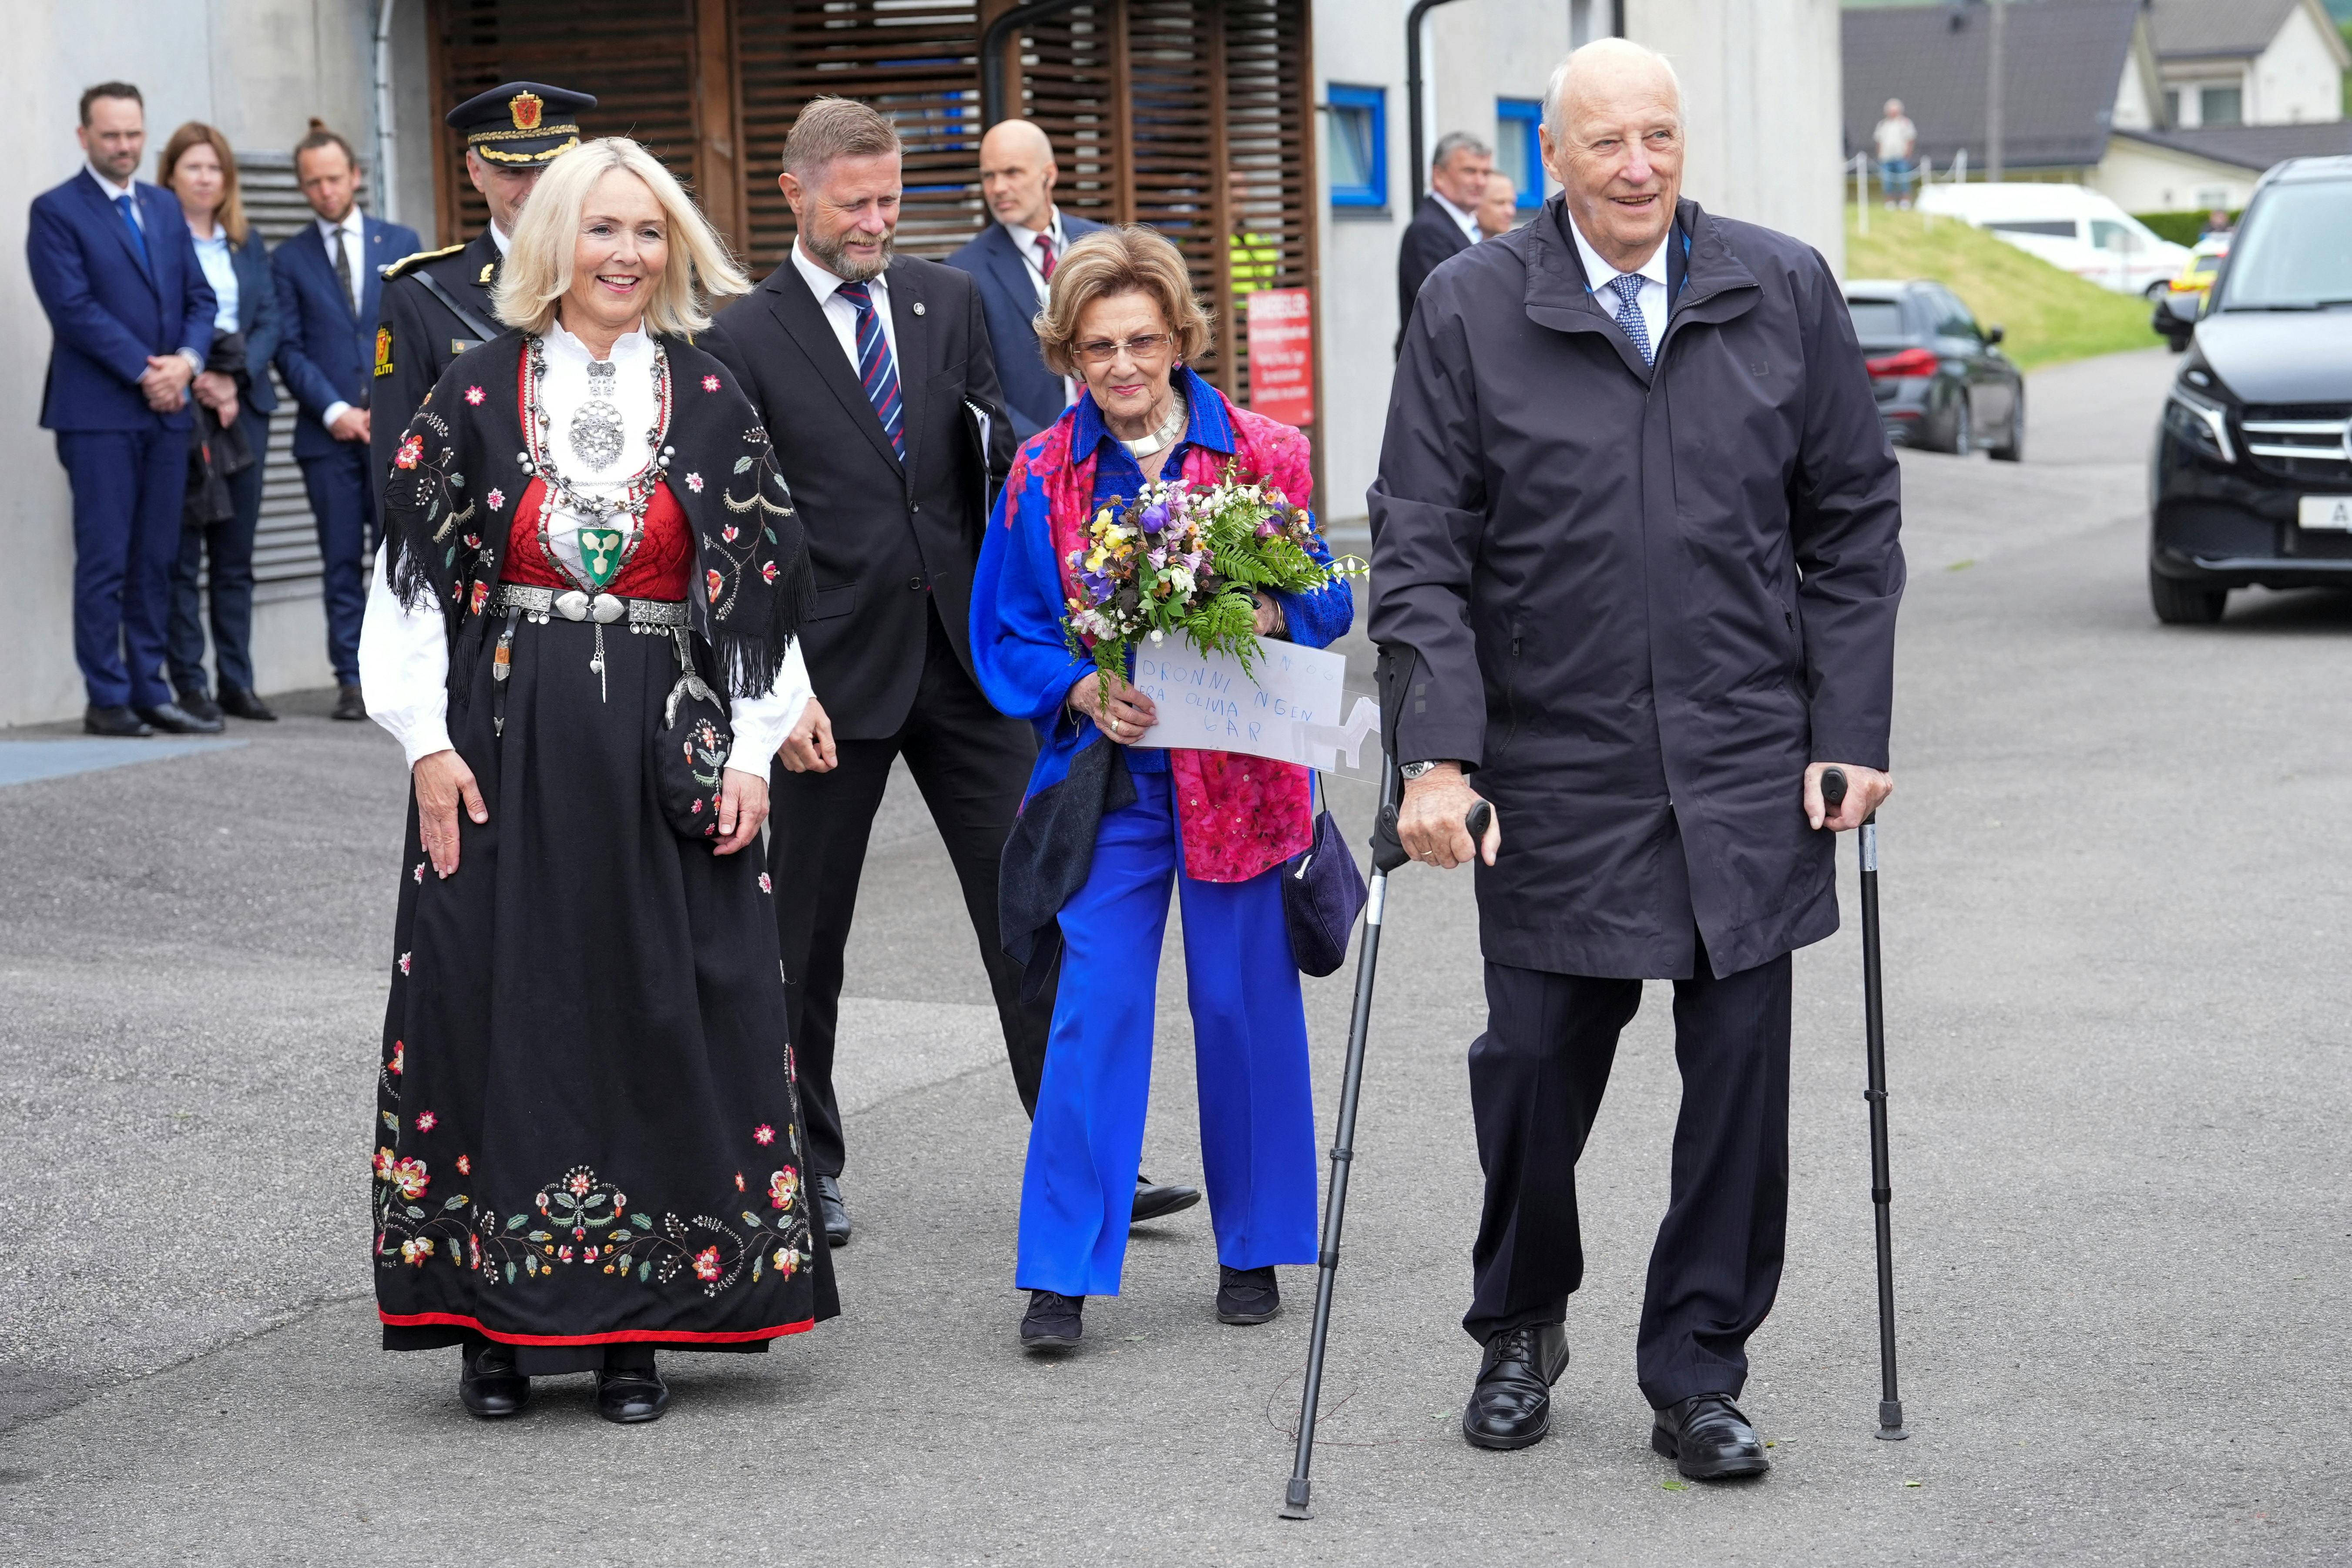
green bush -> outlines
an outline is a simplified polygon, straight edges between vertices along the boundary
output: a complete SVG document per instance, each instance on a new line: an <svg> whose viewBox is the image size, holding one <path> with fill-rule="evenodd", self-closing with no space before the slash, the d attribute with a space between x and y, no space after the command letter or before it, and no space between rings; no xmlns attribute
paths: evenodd
<svg viewBox="0 0 2352 1568"><path fill-rule="evenodd" d="M2185 246L2193 246L2201 235L2210 208L2182 212L2139 213L2132 215L2162 239ZM2240 215L2232 210L2229 215L2233 225Z"/></svg>

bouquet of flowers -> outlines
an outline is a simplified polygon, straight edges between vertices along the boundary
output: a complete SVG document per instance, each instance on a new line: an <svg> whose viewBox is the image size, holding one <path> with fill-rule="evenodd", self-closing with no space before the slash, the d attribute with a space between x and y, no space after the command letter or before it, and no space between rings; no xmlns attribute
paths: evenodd
<svg viewBox="0 0 2352 1568"><path fill-rule="evenodd" d="M1149 482L1125 505L1102 507L1087 524L1086 544L1067 557L1079 591L1068 596L1065 633L1073 650L1089 654L1103 677L1126 674L1129 653L1140 637L1158 643L1172 633L1186 636L1201 651L1234 654L1247 672L1257 652L1256 592L1307 593L1366 568L1351 558L1326 567L1313 554L1315 533L1311 515L1266 485L1239 483L1231 467L1214 486L1201 489L1183 479Z"/></svg>

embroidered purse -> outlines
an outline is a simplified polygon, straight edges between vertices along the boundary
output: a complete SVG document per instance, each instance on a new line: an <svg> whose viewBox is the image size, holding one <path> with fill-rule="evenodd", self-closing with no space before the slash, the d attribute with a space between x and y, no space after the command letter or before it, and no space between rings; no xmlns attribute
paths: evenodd
<svg viewBox="0 0 2352 1568"><path fill-rule="evenodd" d="M719 814L723 786L723 770L734 744L727 705L696 672L688 635L682 627L675 633L681 670L665 702L662 720L653 738L656 791L664 816L677 833L690 839L708 840L719 837Z"/></svg>

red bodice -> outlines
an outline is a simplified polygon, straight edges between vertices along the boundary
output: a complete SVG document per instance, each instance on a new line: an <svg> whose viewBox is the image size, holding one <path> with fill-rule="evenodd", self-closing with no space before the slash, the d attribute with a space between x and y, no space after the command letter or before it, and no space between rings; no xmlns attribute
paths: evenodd
<svg viewBox="0 0 2352 1568"><path fill-rule="evenodd" d="M686 515L665 482L655 489L635 549L606 592L623 597L674 602L685 601L694 553ZM533 477L518 503L510 529L502 578L503 582L562 591L575 586L541 548L540 521L548 496L544 480Z"/></svg>

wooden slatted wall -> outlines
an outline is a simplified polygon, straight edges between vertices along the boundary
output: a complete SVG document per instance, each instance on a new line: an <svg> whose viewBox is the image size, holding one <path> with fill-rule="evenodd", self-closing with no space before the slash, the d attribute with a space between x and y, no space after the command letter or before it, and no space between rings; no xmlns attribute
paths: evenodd
<svg viewBox="0 0 2352 1568"><path fill-rule="evenodd" d="M540 0L434 0L437 110L512 78L551 80L600 95L586 132L636 135L691 184L757 276L782 263L793 241L793 218L775 181L792 121L810 98L836 91L866 100L893 117L907 147L900 247L937 258L963 244L988 220L976 181L982 110L977 47L982 26L1013 0L566 0L558 26ZM1197 368L1239 400L1249 395L1243 328L1249 286L1313 287L1317 269L1308 0L1091 0L1022 33L1008 53L1008 110L1038 121L1055 144L1064 210L1101 221L1151 223L1184 251L1199 292L1216 310L1218 344ZM439 177L444 244L478 231L486 216L462 174L460 140L449 132Z"/></svg>

